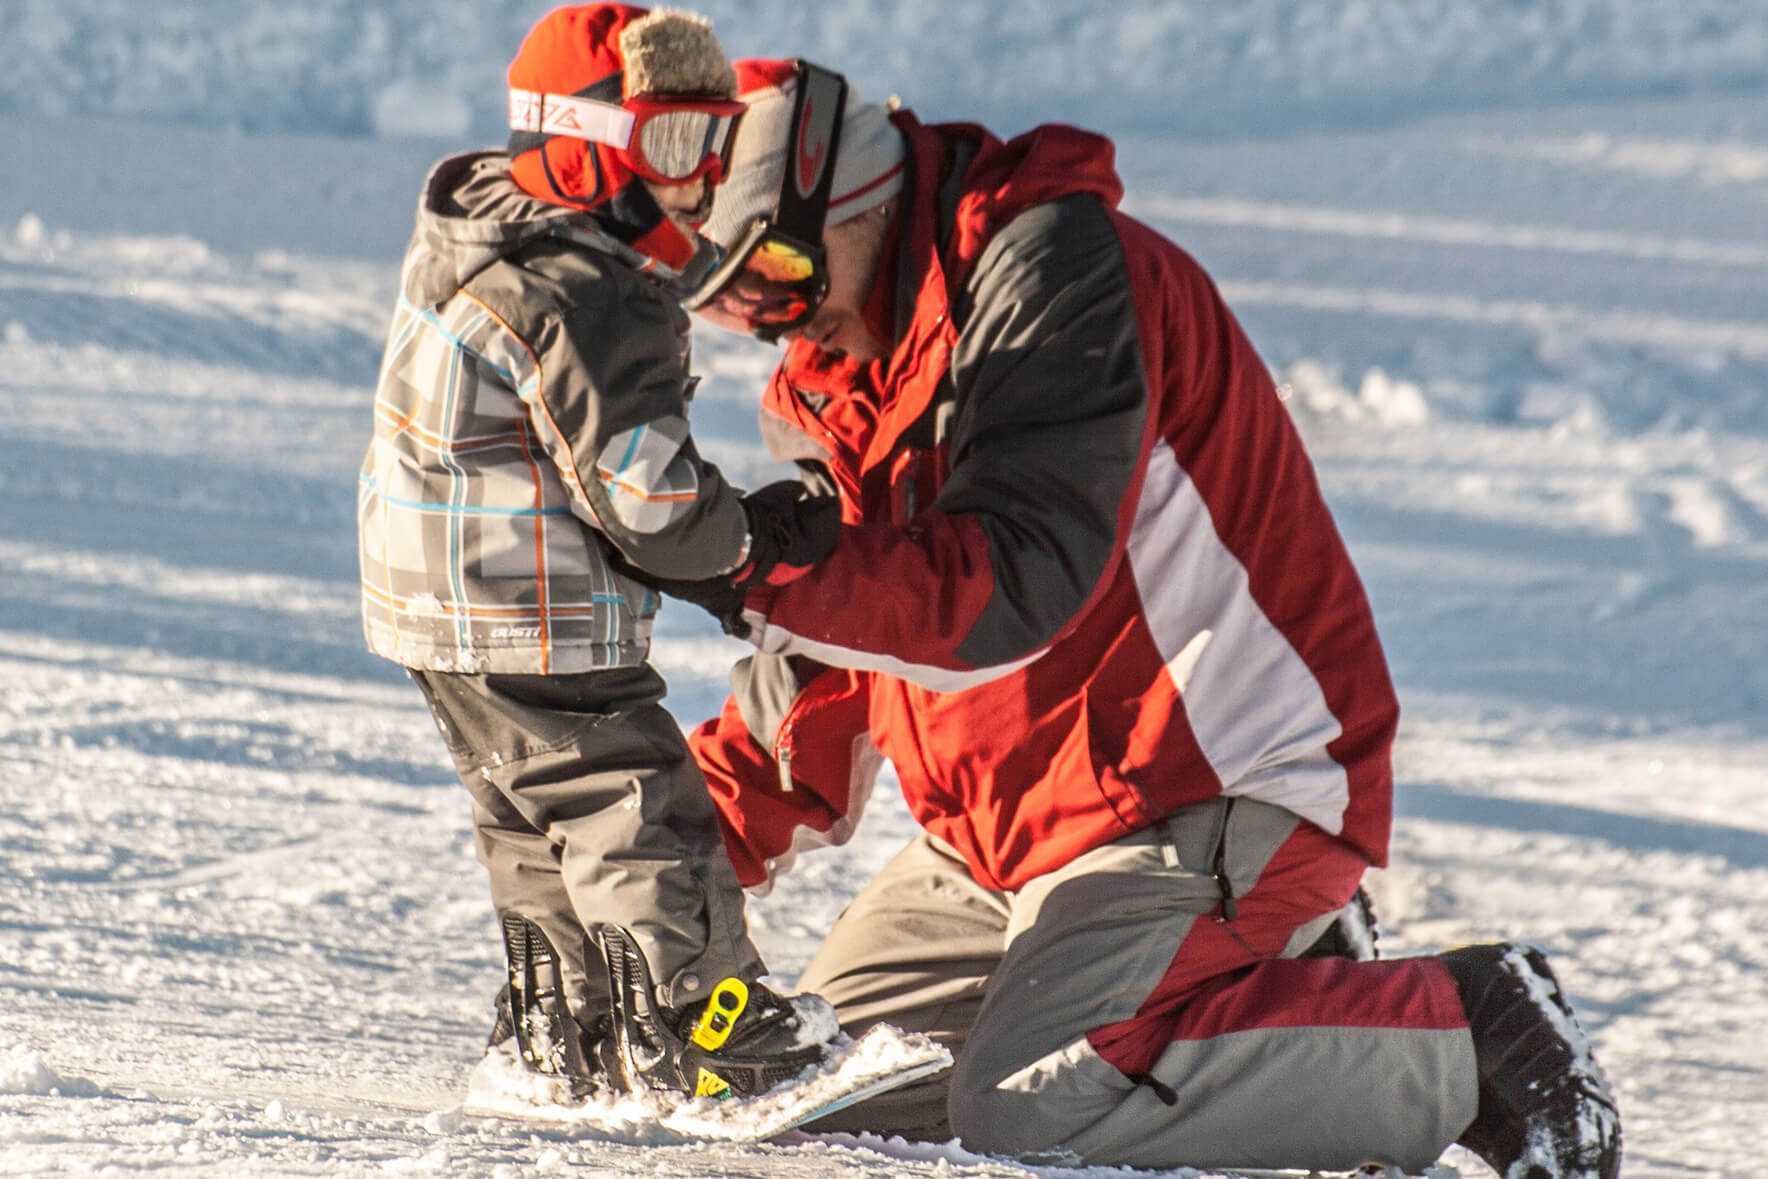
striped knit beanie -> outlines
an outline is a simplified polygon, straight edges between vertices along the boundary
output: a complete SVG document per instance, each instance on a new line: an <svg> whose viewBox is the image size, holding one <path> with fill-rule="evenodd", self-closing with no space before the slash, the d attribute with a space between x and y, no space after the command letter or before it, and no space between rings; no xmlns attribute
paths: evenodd
<svg viewBox="0 0 1768 1179"><path fill-rule="evenodd" d="M755 218L772 214L785 174L796 86L796 64L788 60L744 59L735 63L739 98L748 108L739 127L726 180L716 192L711 218L702 231L723 246L732 246ZM904 140L881 105L865 102L853 84L847 82L845 108L825 226L839 224L877 207L901 190L904 177Z"/></svg>

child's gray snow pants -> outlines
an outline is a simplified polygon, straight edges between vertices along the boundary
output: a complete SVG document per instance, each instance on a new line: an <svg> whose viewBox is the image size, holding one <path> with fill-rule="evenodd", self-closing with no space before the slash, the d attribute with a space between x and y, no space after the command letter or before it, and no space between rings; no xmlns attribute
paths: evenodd
<svg viewBox="0 0 1768 1179"><path fill-rule="evenodd" d="M765 970L746 930L741 890L728 859L706 786L676 723L660 704L664 681L649 665L567 675L463 674L413 670L473 802L477 856L489 871L493 905L499 914L518 914L541 926L562 957L574 1013L585 1026L606 1007L604 966L585 940L589 925L613 921L630 929L647 955L664 1002L676 1008L703 997L726 975L754 978Z"/></svg>

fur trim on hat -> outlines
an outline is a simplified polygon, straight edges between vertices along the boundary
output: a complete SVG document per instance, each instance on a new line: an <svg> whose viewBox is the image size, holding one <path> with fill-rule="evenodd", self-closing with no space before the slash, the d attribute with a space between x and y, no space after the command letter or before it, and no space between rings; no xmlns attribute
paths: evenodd
<svg viewBox="0 0 1768 1179"><path fill-rule="evenodd" d="M736 95L736 77L721 46L713 32L710 21L696 14L671 9L658 9L624 27L619 34L619 49L625 65L624 90L627 97L641 94L700 95L729 98Z"/></svg>

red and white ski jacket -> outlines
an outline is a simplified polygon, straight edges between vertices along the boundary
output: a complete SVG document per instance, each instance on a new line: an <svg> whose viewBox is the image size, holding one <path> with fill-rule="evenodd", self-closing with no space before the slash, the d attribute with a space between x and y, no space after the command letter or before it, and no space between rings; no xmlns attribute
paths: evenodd
<svg viewBox="0 0 1768 1179"><path fill-rule="evenodd" d="M833 554L791 584L752 589L744 608L760 653L738 670L736 696L690 741L722 811L728 848L746 886L764 886L801 846L847 838L883 755L894 765L915 818L962 853L979 883L1008 890L1184 806L1225 793L1282 805L1384 864L1391 820L1390 750L1399 712L1367 600L1270 376L1204 271L1176 246L1115 208L1121 194L1109 141L1069 127L1044 126L1005 144L974 125L925 126L899 112L910 159L898 259L898 344L887 360L863 365L793 343L764 397L763 428L775 453L827 473L842 496L846 526Z"/></svg>

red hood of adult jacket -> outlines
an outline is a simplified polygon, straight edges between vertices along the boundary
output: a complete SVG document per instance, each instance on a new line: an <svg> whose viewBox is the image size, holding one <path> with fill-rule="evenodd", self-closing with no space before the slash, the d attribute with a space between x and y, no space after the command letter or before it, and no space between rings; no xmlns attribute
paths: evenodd
<svg viewBox="0 0 1768 1179"><path fill-rule="evenodd" d="M1121 201L1124 189L1115 169L1115 148L1110 139L1064 124L1046 124L1005 142L974 124L950 124L923 128L908 111L892 116L912 147L918 169L943 155L948 162L952 148L961 143L974 143L976 153L965 172L963 197L958 201L955 231L946 253L953 259L972 263L1000 227L1031 206L1080 192L1096 195L1113 208ZM966 273L958 271L946 275L952 284L962 283Z"/></svg>
<svg viewBox="0 0 1768 1179"><path fill-rule="evenodd" d="M887 455L905 430L926 410L936 382L904 380L906 370L921 364L929 330L950 332L949 301L998 229L1029 208L1071 194L1092 194L1114 209L1124 190L1115 168L1115 145L1104 136L1064 124L1045 124L1005 142L980 125L968 123L924 124L906 109L890 117L904 137L909 179L904 194L899 262L880 266L880 281L898 286L894 346L885 360L867 362L821 351L805 340L793 341L765 399L764 414L775 414L810 436L858 448L857 459ZM951 210L936 210L938 193L961 164L962 190ZM938 242L941 213L950 215L951 239ZM890 390L890 404L880 405L877 390ZM908 274L898 264L903 257L910 263Z"/></svg>

